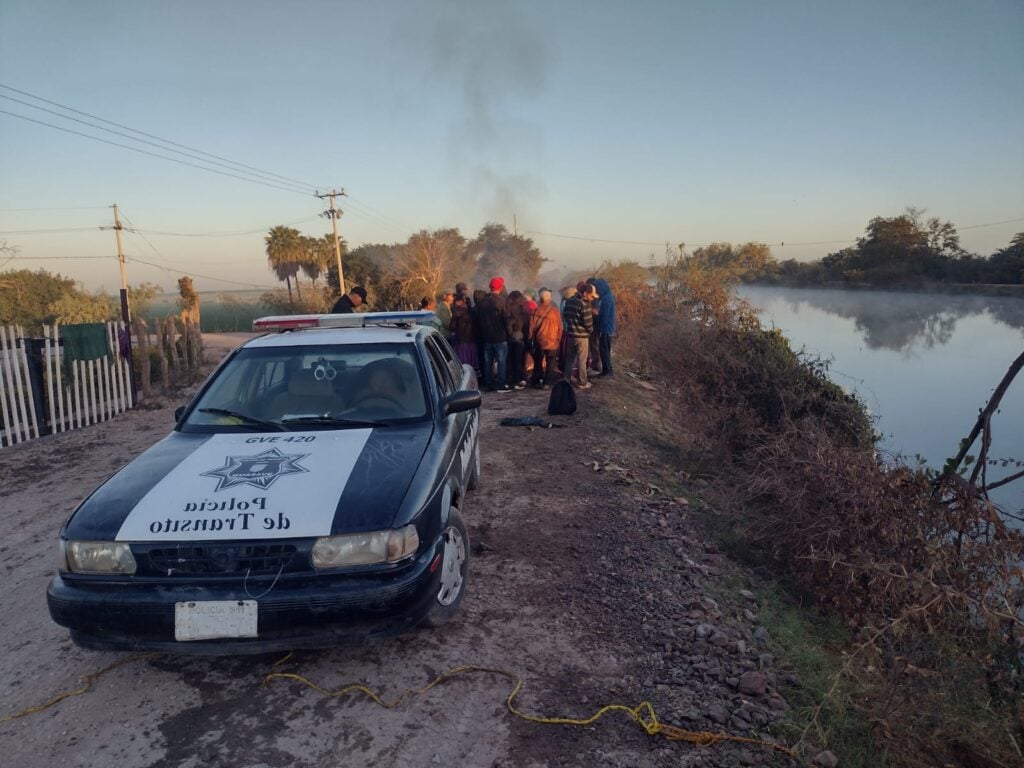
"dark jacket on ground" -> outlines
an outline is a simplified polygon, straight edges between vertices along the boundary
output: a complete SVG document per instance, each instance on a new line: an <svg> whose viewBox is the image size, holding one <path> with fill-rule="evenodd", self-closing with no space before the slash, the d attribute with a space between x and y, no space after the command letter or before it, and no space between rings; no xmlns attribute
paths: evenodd
<svg viewBox="0 0 1024 768"><path fill-rule="evenodd" d="M564 331L566 335L575 338L587 338L593 331L593 318L589 300L584 300L580 295L575 295L566 300L563 310L563 319Z"/></svg>
<svg viewBox="0 0 1024 768"><path fill-rule="evenodd" d="M499 294L491 293L481 300L476 307L477 314L478 332L483 343L502 343L508 341L508 314L506 298Z"/></svg>

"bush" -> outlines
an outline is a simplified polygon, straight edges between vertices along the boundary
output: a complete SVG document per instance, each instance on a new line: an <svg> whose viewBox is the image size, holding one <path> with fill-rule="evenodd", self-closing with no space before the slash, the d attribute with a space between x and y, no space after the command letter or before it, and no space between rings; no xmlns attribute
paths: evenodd
<svg viewBox="0 0 1024 768"><path fill-rule="evenodd" d="M828 379L826 363L793 352L780 332L760 329L747 309L728 298L728 284L711 274L696 275L690 269L663 280L633 341L643 365L665 382L674 402L689 404L678 432L699 434L732 494L724 512L746 546L814 602L837 613L859 636L852 658L860 654L883 671L863 688L863 707L880 727L878 733L902 754L928 755L922 764L957 762L967 749L1015 761L1012 733L1024 744L1024 534L1008 527L974 484L955 474L941 475L885 458L877 452L871 418L861 403ZM982 692L983 709L965 713L964 691Z"/></svg>

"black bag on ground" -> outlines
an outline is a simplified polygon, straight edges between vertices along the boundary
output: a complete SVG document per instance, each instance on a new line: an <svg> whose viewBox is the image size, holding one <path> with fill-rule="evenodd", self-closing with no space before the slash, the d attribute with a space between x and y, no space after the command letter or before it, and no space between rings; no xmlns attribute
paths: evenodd
<svg viewBox="0 0 1024 768"><path fill-rule="evenodd" d="M549 400L548 411L549 415L570 415L575 413L577 409L577 403L574 389L571 383L564 380L560 380L554 384Z"/></svg>

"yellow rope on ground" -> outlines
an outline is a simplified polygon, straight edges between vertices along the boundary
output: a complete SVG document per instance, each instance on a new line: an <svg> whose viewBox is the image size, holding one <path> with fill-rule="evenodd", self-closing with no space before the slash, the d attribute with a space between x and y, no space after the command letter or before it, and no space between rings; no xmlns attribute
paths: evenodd
<svg viewBox="0 0 1024 768"><path fill-rule="evenodd" d="M42 704L28 707L17 712L0 717L0 724L43 711L70 697L82 695L89 691L94 681L106 673L131 662L153 657L157 654L137 654L119 660L97 671L82 676L78 679L82 684L80 688L60 693L48 701Z"/></svg>
<svg viewBox="0 0 1024 768"><path fill-rule="evenodd" d="M501 669L472 665L453 668L442 673L424 687L406 689L395 701L387 702L366 685L360 683L350 684L336 690L329 690L309 679L296 673L272 671L264 677L263 686L277 679L294 680L327 697L336 698L355 693L361 693L383 708L394 709L400 706L408 696L425 694L438 685L454 677L471 673L482 673L500 676L514 681L514 686L506 700L506 708L514 716L531 723L577 726L588 726L610 712L622 712L651 736L659 735L673 741L685 741L700 747L708 747L721 742L733 742L766 747L796 759L795 753L787 747L770 741L733 735L722 732L690 731L660 722L651 702L645 701L634 707L621 704L610 704L602 707L588 718L551 717L532 715L517 708L514 702L524 686L522 678L516 673ZM290 658L289 654L274 664L274 670Z"/></svg>
<svg viewBox="0 0 1024 768"><path fill-rule="evenodd" d="M350 684L336 690L329 690L300 674L276 671L294 655L291 651L272 665L271 670L261 681L264 687L274 680L294 680L327 697L336 698L355 693L362 693L383 709L396 709L410 696L425 694L438 685L455 677L472 673L481 673L503 677L515 683L506 700L506 707L510 714L530 723L576 726L589 726L611 711L624 713L650 736L661 736L672 741L685 741L700 747L708 747L721 742L733 742L766 747L791 757L797 757L792 749L770 741L733 735L722 732L690 731L660 722L651 701L644 701L634 707L621 704L608 704L586 718L550 717L529 714L517 708L514 702L524 686L521 676L508 670L474 665L459 666L443 672L425 686L406 689L395 701L387 702L366 685L360 683ZM125 657L99 670L80 677L81 687L61 693L44 703L8 715L0 716L0 724L43 711L68 698L85 694L91 689L93 682L106 673L132 662L151 658L159 654L149 653Z"/></svg>

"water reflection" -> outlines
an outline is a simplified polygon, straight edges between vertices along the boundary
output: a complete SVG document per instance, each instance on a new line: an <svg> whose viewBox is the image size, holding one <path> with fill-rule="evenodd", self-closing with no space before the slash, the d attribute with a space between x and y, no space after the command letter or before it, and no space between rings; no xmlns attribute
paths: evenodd
<svg viewBox="0 0 1024 768"><path fill-rule="evenodd" d="M829 375L840 385L854 390L871 406L885 451L909 457L920 456L933 468L941 468L973 426L979 410L989 401L994 388L1024 348L1024 298L745 286L739 293L761 311L762 322L781 329L795 348L830 361ZM1024 458L1024 377L1020 375L1006 393L993 423L994 438L989 455L1010 459L1012 463L989 467L989 480L994 481L1018 471L1015 462ZM1024 479L996 489L991 498L1005 510L1024 510Z"/></svg>
<svg viewBox="0 0 1024 768"><path fill-rule="evenodd" d="M802 306L809 306L852 321L869 349L888 349L906 354L947 344L952 338L959 320L972 316L987 316L996 322L1024 332L1024 300L1018 298L889 292L810 289L764 288L747 286L741 291L756 307L762 294L784 301L791 312L798 313Z"/></svg>

